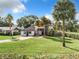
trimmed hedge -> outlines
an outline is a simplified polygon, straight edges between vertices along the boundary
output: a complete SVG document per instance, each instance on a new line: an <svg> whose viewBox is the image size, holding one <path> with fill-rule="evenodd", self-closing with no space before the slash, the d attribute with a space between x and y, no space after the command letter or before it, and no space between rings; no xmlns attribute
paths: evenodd
<svg viewBox="0 0 79 59"><path fill-rule="evenodd" d="M11 36L11 33L7 33L5 34L2 32L0 32L0 35L7 35ZM14 35L20 35L20 32L14 32Z"/></svg>
<svg viewBox="0 0 79 59"><path fill-rule="evenodd" d="M65 37L74 38L75 39L79 39L79 33L75 32L77 33L73 32L65 32ZM53 32L53 34L52 35L48 35L50 36L61 37L62 36L62 32Z"/></svg>
<svg viewBox="0 0 79 59"><path fill-rule="evenodd" d="M65 37L74 38L75 39L79 39L79 33L71 32L65 32ZM56 37L61 37L62 36L62 32L55 32L54 35Z"/></svg>
<svg viewBox="0 0 79 59"><path fill-rule="evenodd" d="M70 38L79 39L79 33L70 32L66 32L65 35L65 36Z"/></svg>
<svg viewBox="0 0 79 59"><path fill-rule="evenodd" d="M55 32L54 35L56 37L61 37L62 36L62 32Z"/></svg>

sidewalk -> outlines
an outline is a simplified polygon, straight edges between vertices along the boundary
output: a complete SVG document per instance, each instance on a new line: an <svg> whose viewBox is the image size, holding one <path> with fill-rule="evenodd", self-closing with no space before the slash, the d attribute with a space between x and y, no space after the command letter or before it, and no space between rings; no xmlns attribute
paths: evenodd
<svg viewBox="0 0 79 59"><path fill-rule="evenodd" d="M12 39L9 39L5 40L0 40L0 44L1 43L13 42ZM25 40L30 38L34 38L32 37L20 37L16 39L22 40Z"/></svg>
<svg viewBox="0 0 79 59"><path fill-rule="evenodd" d="M34 38L32 37L20 37L16 39L22 40L25 40L30 38Z"/></svg>
<svg viewBox="0 0 79 59"><path fill-rule="evenodd" d="M9 39L7 40L0 40L0 43L12 42L13 41Z"/></svg>

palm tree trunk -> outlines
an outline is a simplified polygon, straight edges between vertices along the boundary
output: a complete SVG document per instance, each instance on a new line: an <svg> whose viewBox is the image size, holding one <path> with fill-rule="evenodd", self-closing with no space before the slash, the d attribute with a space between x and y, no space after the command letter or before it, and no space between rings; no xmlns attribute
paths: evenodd
<svg viewBox="0 0 79 59"><path fill-rule="evenodd" d="M10 32L10 36L11 34L11 25L9 23Z"/></svg>
<svg viewBox="0 0 79 59"><path fill-rule="evenodd" d="M48 35L48 25L45 25L45 35Z"/></svg>
<svg viewBox="0 0 79 59"><path fill-rule="evenodd" d="M10 28L11 31L11 25L9 26Z"/></svg>
<svg viewBox="0 0 79 59"><path fill-rule="evenodd" d="M45 26L44 28L44 37L45 35Z"/></svg>
<svg viewBox="0 0 79 59"><path fill-rule="evenodd" d="M55 24L56 26L56 33L58 29L58 22L57 20Z"/></svg>
<svg viewBox="0 0 79 59"><path fill-rule="evenodd" d="M67 46L65 44L65 21L63 19L62 30L62 37L63 47Z"/></svg>
<svg viewBox="0 0 79 59"><path fill-rule="evenodd" d="M10 35L12 36L11 24L12 23L9 24L10 30Z"/></svg>

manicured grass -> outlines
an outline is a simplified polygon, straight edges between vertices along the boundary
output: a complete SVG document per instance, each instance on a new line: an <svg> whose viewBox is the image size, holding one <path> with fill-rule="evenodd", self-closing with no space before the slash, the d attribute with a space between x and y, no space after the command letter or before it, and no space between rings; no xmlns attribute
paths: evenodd
<svg viewBox="0 0 79 59"><path fill-rule="evenodd" d="M29 40L20 41L16 41L8 43L0 43L0 53L11 53L24 54L29 54L27 55L31 54L31 55L39 53L50 54L65 54L73 53L77 52L75 53L79 52L79 40L72 39L66 38L66 45L67 47L66 48L62 47L62 42L61 41L62 39L61 38L51 37L34 37L36 38L27 39Z"/></svg>
<svg viewBox="0 0 79 59"><path fill-rule="evenodd" d="M0 36L0 40L10 39L12 37L10 36Z"/></svg>
<svg viewBox="0 0 79 59"><path fill-rule="evenodd" d="M0 40L12 39L12 37L12 36L5 36L0 36ZM17 36L13 36L14 37L15 37Z"/></svg>

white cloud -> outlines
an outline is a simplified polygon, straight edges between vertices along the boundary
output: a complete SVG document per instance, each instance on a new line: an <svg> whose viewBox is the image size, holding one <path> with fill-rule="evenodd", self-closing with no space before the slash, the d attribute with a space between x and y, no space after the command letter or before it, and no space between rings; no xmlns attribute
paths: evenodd
<svg viewBox="0 0 79 59"><path fill-rule="evenodd" d="M18 5L12 9L14 13L25 11L26 7L25 9L24 5Z"/></svg>
<svg viewBox="0 0 79 59"><path fill-rule="evenodd" d="M75 17L77 21L78 19L79 21L79 13L77 13Z"/></svg>
<svg viewBox="0 0 79 59"><path fill-rule="evenodd" d="M29 0L20 0L23 2L27 2Z"/></svg>
<svg viewBox="0 0 79 59"><path fill-rule="evenodd" d="M26 9L24 5L22 4L20 0L0 0L0 8L1 12L0 10L1 13L3 9L3 12L8 9L15 13L24 11Z"/></svg>
<svg viewBox="0 0 79 59"><path fill-rule="evenodd" d="M54 19L52 15L48 14L47 14L44 16L52 21L54 21Z"/></svg>

